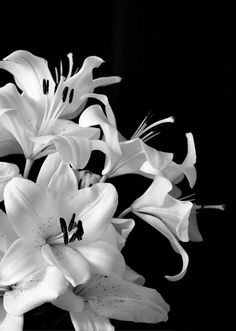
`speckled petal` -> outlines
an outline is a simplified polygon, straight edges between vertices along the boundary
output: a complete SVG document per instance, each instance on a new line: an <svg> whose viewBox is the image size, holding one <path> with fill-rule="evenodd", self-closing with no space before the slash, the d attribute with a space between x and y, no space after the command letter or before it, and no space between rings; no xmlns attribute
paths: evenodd
<svg viewBox="0 0 236 331"><path fill-rule="evenodd" d="M102 277L79 293L90 303L92 308L98 313L105 317L128 321L147 323L157 323L162 321L166 321L168 317L169 305L165 302L160 294L156 290L138 285L127 281L110 277Z"/></svg>
<svg viewBox="0 0 236 331"><path fill-rule="evenodd" d="M59 296L67 289L68 283L61 272L55 267L51 266L47 266L31 274L27 277L21 282L16 284L14 289L5 293L4 298L4 306L6 311L11 314L16 315L20 315L25 313L37 307L46 302L49 302L56 299Z"/></svg>
<svg viewBox="0 0 236 331"><path fill-rule="evenodd" d="M59 220L59 216L57 213L56 207L52 198L47 192L43 190L35 183L29 180L22 178L14 178L5 186L4 197L6 210L9 218L16 233L28 243L30 243L35 247L43 245L50 236L56 235L61 232Z"/></svg>

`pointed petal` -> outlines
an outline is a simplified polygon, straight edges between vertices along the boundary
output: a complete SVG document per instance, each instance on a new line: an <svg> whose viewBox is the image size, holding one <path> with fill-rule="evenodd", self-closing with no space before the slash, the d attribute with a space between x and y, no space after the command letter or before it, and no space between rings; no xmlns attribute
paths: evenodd
<svg viewBox="0 0 236 331"><path fill-rule="evenodd" d="M188 256L186 252L181 246L176 239L172 233L168 228L161 220L156 217L142 213L134 212L136 215L151 225L164 235L170 242L172 246L177 253L181 255L183 263L182 269L180 273L174 276L165 276L168 280L172 281L176 281L182 278L185 274L186 273L189 260Z"/></svg>
<svg viewBox="0 0 236 331"><path fill-rule="evenodd" d="M174 162L171 162L169 166L165 169L165 176L170 180L175 183L179 182L179 178L182 174L186 176L189 182L190 187L192 188L195 184L197 175L195 166L194 165L196 162L196 153L193 136L191 132L186 134L188 148L187 155L185 159L182 164L178 164Z"/></svg>
<svg viewBox="0 0 236 331"><path fill-rule="evenodd" d="M57 119L51 127L49 131L48 130L48 134L54 135L73 136L79 137L82 138L95 139L99 139L100 134L100 130L96 128L89 127L87 128L81 127L76 123L73 122L69 120L61 119Z"/></svg>
<svg viewBox="0 0 236 331"><path fill-rule="evenodd" d="M145 281L145 278L141 275L136 272L132 269L126 264L125 275L124 273L123 279L129 282L131 282L141 286L144 285Z"/></svg>
<svg viewBox="0 0 236 331"><path fill-rule="evenodd" d="M90 275L89 267L86 261L83 256L74 250L67 246L61 245L56 245L50 246L45 244L42 248L42 254L45 260L51 265L55 266L63 273L65 277L73 286L77 286L79 284L85 283L89 279Z"/></svg>
<svg viewBox="0 0 236 331"><path fill-rule="evenodd" d="M26 158L30 158L33 147L33 143L30 138L33 135L23 122L21 116L20 118L18 113L17 115L17 110L11 109L9 109L2 114L0 120L1 118L1 126L2 126L11 133L11 134L17 141L20 145L24 153Z"/></svg>
<svg viewBox="0 0 236 331"><path fill-rule="evenodd" d="M11 330L12 331L22 331L23 329L23 325L24 319L23 315L17 316L12 315L8 314L7 313L5 317L0 323L0 331L7 331Z"/></svg>
<svg viewBox="0 0 236 331"><path fill-rule="evenodd" d="M162 321L166 321L168 317L167 314L169 310L169 305L165 302L161 296L156 290L138 285L124 280L110 277L102 277L79 293L81 295L88 300L94 310L98 313L108 318L129 321L147 323L157 323Z"/></svg>
<svg viewBox="0 0 236 331"><path fill-rule="evenodd" d="M71 103L68 103L61 115L61 117L67 118L69 119L74 118L80 114L83 109L84 104L85 104L84 100L81 100L81 96L85 94L89 93L93 91L93 72L92 74L93 69L100 66L104 61L100 58L95 56L91 56L86 58L79 72L68 79L63 83L63 87L66 86L70 89L74 89L74 93L73 98Z"/></svg>
<svg viewBox="0 0 236 331"><path fill-rule="evenodd" d="M124 174L135 173L140 174L144 176L153 176L157 174L165 168L169 163L173 156L173 154L169 153L160 152L144 143L143 143L141 139L137 138L132 140L121 142L120 144L122 155L109 176L112 177L119 176Z"/></svg>
<svg viewBox="0 0 236 331"><path fill-rule="evenodd" d="M40 57L36 56L29 52L24 50L20 50L14 52L4 59L6 61L0 61L0 68L4 69L8 71L13 74L16 82L19 88L36 101L40 102L43 97L43 79L48 80L49 82L49 94L50 98L54 93L55 83L52 78L51 74L48 68L48 65L46 60Z"/></svg>
<svg viewBox="0 0 236 331"><path fill-rule="evenodd" d="M13 177L17 177L20 176L19 173L19 169L17 165L11 163L1 162L0 163L0 203L3 199L3 193L5 186Z"/></svg>
<svg viewBox="0 0 236 331"><path fill-rule="evenodd" d="M84 301L82 297L77 295L69 288L60 296L56 299L52 301L52 304L60 308L61 309L71 312L81 312L84 308Z"/></svg>
<svg viewBox="0 0 236 331"><path fill-rule="evenodd" d="M122 78L118 76L111 76L107 77L100 77L93 80L93 87L94 89L98 87L105 86L113 84L118 83L122 80Z"/></svg>
<svg viewBox="0 0 236 331"><path fill-rule="evenodd" d="M41 118L41 114L39 112L39 108L37 104L25 94L20 94L17 89L15 85L11 83L8 83L0 89L0 102L1 114L3 114L4 110L11 109L16 111L18 117L22 122L26 128L30 129L30 131L36 131Z"/></svg>
<svg viewBox="0 0 236 331"><path fill-rule="evenodd" d="M189 222L188 220L190 212L192 207L192 203L188 201L181 201L176 199L172 197L167 193L172 190L172 185L169 180L163 177L159 176L154 179L151 185L148 189L143 195L133 202L131 209L139 212L149 214L161 219L167 226L180 240L184 241L188 241L188 226Z"/></svg>
<svg viewBox="0 0 236 331"><path fill-rule="evenodd" d="M4 307L7 312L14 315L20 315L25 313L47 302L54 300L59 296L67 289L68 283L61 272L55 267L51 266L47 266L31 274L27 277L21 282L17 284L13 290L5 293L4 298Z"/></svg>
<svg viewBox="0 0 236 331"><path fill-rule="evenodd" d="M189 240L195 242L199 242L203 241L203 238L199 230L197 222L197 214L193 212L191 214L190 212L189 223Z"/></svg>
<svg viewBox="0 0 236 331"><path fill-rule="evenodd" d="M109 320L96 312L87 304L82 312L78 313L71 312L70 315L72 323L75 329L75 331L81 331L85 330L94 331L115 331L114 327L111 324Z"/></svg>
<svg viewBox="0 0 236 331"><path fill-rule="evenodd" d="M76 220L81 220L83 225L84 234L82 240L80 241L81 245L87 244L99 239L106 229L116 209L118 201L118 197L117 192L115 188L112 184L106 183L98 183L89 188L85 188L80 190L73 195L69 196L67 200L66 199L64 205L65 209L65 213L67 208L72 213L76 213Z"/></svg>
<svg viewBox="0 0 236 331"><path fill-rule="evenodd" d="M27 179L16 177L11 180L6 186L4 192L5 207L14 229L18 236L23 238L25 242L31 244L35 247L43 245L48 238L61 232L59 220L59 216L57 213L56 207L52 198L47 191L42 190L37 184Z"/></svg>
<svg viewBox="0 0 236 331"><path fill-rule="evenodd" d="M12 243L17 239L17 236L13 229L9 220L6 214L0 209L0 252L2 252L4 254Z"/></svg>
<svg viewBox="0 0 236 331"><path fill-rule="evenodd" d="M96 241L88 245L83 246L79 246L77 249L84 257L89 263L92 272L103 275L113 275L119 277L123 275L125 271L125 262L123 257L121 253L115 248L111 245L106 242L100 241Z"/></svg>
<svg viewBox="0 0 236 331"><path fill-rule="evenodd" d="M91 141L91 140L84 138L64 136L58 136L54 138L54 143L57 150L61 157L64 162L72 164L72 166L76 169L82 169L85 167L89 160L91 153L92 148Z"/></svg>
<svg viewBox="0 0 236 331"><path fill-rule="evenodd" d="M105 106L105 110L107 118L106 122L107 122L111 125L116 128L116 121L115 116L111 107L109 103L108 99L106 95L93 93L89 93L83 96L82 95L82 99L89 98L94 98L98 100L104 104ZM101 119L104 119L103 115L102 117L101 115Z"/></svg>
<svg viewBox="0 0 236 331"><path fill-rule="evenodd" d="M78 186L76 177L73 171L69 165L62 162L60 155L57 153L53 153L47 157L43 164L41 168L37 179L37 183L45 190L46 190L53 196L55 201L60 205L61 199L61 195L57 192L63 192L63 196L70 195L78 190Z"/></svg>
<svg viewBox="0 0 236 331"><path fill-rule="evenodd" d="M111 150L115 153L119 155L121 154L121 152L118 137L118 132L115 126L110 123L108 119L105 115L102 109L99 105L92 105L84 110L79 119L79 125L82 127L87 127L96 125L100 125L104 134L105 141ZM106 107L107 113L112 121L112 122L116 121L112 111L110 106L109 102ZM89 94L89 96L97 96L97 98L107 101L109 100L103 98L99 95L93 94Z"/></svg>
<svg viewBox="0 0 236 331"><path fill-rule="evenodd" d="M39 249L34 249L30 246L25 244L22 239L17 239L9 248L0 263L0 283L3 285L11 285L16 283L20 281L25 277L39 268L45 265L45 261L42 257Z"/></svg>
<svg viewBox="0 0 236 331"><path fill-rule="evenodd" d="M2 157L11 154L23 154L23 151L19 143L15 138L8 130L3 127L1 123L1 118L0 120L0 157Z"/></svg>

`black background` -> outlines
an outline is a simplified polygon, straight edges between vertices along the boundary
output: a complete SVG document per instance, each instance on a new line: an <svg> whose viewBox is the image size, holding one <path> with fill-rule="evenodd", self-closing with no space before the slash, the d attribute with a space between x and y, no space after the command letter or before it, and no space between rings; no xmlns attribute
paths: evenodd
<svg viewBox="0 0 236 331"><path fill-rule="evenodd" d="M190 132L194 134L198 160L197 164L198 180L194 190L198 203L211 204L227 203L227 193L232 185L234 166L231 144L234 121L233 114L235 83L235 67L233 50L235 41L233 12L231 7L219 5L170 4L163 6L157 1L130 1L113 0L92 2L86 1L68 2L49 8L49 4L32 3L30 7L18 6L1 10L0 26L1 30L0 58L4 58L14 50L25 49L45 58L54 65L58 64L60 58L66 61L66 54L72 51L79 66L87 55L96 55L102 57L106 62L94 72L95 76L119 75L123 78L120 84L104 88L97 91L107 94L117 118L118 127L124 136L130 137L147 113L152 110L154 121L172 115L176 118L175 124L165 125L161 134L149 143L157 149L174 152L179 163L184 157L186 152L185 132ZM229 256L230 248L226 244L233 220L229 216L229 208L224 212L207 210L199 215L199 226L204 239L203 243L188 243L184 246L190 257L189 271L181 281L172 283L164 279L164 275L177 273L181 266L180 257L174 252L166 239L143 222L137 220L136 227L128 241L124 254L129 265L146 277L146 286L156 288L171 306L168 322L157 325L146 325L112 321L118 330L192 330L213 329L221 323L226 324L229 318L228 308L230 304L227 300L229 293L228 283L232 283L226 276L232 274ZM125 177L112 181L121 190L120 211L151 183L141 178ZM55 310L55 319L46 311L41 315L27 314L25 326L30 329L43 327L48 330L56 321L60 312ZM1 70L0 77L2 86L11 77ZM8 157L3 160L16 162L22 167L22 158ZM67 321L53 327L57 329L64 327L71 328ZM186 189L186 195L192 192Z"/></svg>

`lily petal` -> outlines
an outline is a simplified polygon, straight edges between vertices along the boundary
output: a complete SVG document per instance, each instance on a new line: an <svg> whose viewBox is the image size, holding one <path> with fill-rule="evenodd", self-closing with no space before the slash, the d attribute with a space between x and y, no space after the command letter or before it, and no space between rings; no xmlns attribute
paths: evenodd
<svg viewBox="0 0 236 331"><path fill-rule="evenodd" d="M87 127L96 125L100 125L103 131L105 140L106 143L114 154L120 155L121 153L118 137L118 132L115 126L111 125L109 121L103 112L102 108L98 105L92 105L84 110L84 111L81 115L79 121L79 125L82 127ZM107 112L113 119L112 115L112 111L109 112L109 109L111 109L110 105L108 104L106 108L107 108ZM89 96L93 96L93 94L89 94Z"/></svg>
<svg viewBox="0 0 236 331"><path fill-rule="evenodd" d="M6 214L0 209L0 252L2 252L4 254L10 246L17 238L17 236L13 229L9 220Z"/></svg>
<svg viewBox="0 0 236 331"><path fill-rule="evenodd" d="M33 142L29 139L32 134L28 128L25 125L22 120L18 115L16 110L12 109L9 109L3 113L0 118L1 122L1 126L2 126L11 133L12 137L13 135L17 141L20 145L24 153L26 158L30 158L33 147Z"/></svg>
<svg viewBox="0 0 236 331"><path fill-rule="evenodd" d="M27 179L16 177L11 180L6 186L4 192L5 207L14 229L18 236L23 238L26 243L31 243L35 248L45 244L48 237L56 235L61 232L59 220L60 215L57 214L56 206L52 198L47 191L42 190L37 184Z"/></svg>
<svg viewBox="0 0 236 331"><path fill-rule="evenodd" d="M78 313L71 312L70 315L72 323L76 331L88 330L91 331L115 331L115 328L113 327L108 319L99 314L95 311L87 304L86 305L83 311Z"/></svg>
<svg viewBox="0 0 236 331"><path fill-rule="evenodd" d="M83 245L87 244L99 239L106 229L116 209L118 201L118 197L117 192L115 188L112 184L106 183L98 183L89 188L85 188L77 191L74 195L70 195L64 203L66 213L70 212L72 213L76 213L76 219L81 220L83 225L84 234L80 244Z"/></svg>
<svg viewBox="0 0 236 331"><path fill-rule="evenodd" d="M63 273L65 277L73 286L77 286L79 284L85 283L89 279L90 275L89 267L87 262L82 255L77 252L69 247L68 246L58 245L48 246L50 245L44 245L41 250L44 258L49 264L57 267Z"/></svg>
<svg viewBox="0 0 236 331"><path fill-rule="evenodd" d="M55 267L51 266L47 266L47 267L39 270L31 274L27 277L21 282L17 284L13 290L5 293L4 298L4 307L7 312L14 315L20 315L25 313L47 302L54 300L59 296L67 289L68 283L61 272Z"/></svg>
<svg viewBox="0 0 236 331"><path fill-rule="evenodd" d="M69 287L65 292L56 299L52 301L52 304L60 308L61 309L66 310L70 312L81 312L84 308L85 306L84 301L82 297L75 294L74 293Z"/></svg>
<svg viewBox="0 0 236 331"><path fill-rule="evenodd" d="M189 240L195 242L199 242L203 241L203 238L199 230L197 222L197 214L193 211L191 214L190 212L189 223Z"/></svg>
<svg viewBox="0 0 236 331"><path fill-rule="evenodd" d="M9 182L13 177L17 177L20 176L19 173L19 169L17 165L11 163L1 162L0 163L0 203L3 199L3 191L7 182Z"/></svg>
<svg viewBox="0 0 236 331"><path fill-rule="evenodd" d="M181 255L183 263L182 269L180 273L174 276L165 276L168 280L172 281L176 281L182 278L185 274L186 273L189 260L188 256L186 252L178 242L175 237L165 224L160 220L156 217L142 213L134 212L136 215L151 225L164 235L170 242L172 246L177 253Z"/></svg>
<svg viewBox="0 0 236 331"><path fill-rule="evenodd" d="M48 134L57 135L70 136L74 136L82 138L95 139L99 139L100 134L100 130L96 128L89 127L83 128L85 127L80 127L78 124L73 122L69 120L61 119L57 119L51 127L49 131L48 130Z"/></svg>
<svg viewBox="0 0 236 331"><path fill-rule="evenodd" d="M0 68L4 69L8 71L13 74L17 84L19 88L32 98L38 102L40 102L44 96L43 93L43 79L48 80L49 82L49 98L54 93L55 83L48 68L47 61L44 59L34 55L28 51L20 50L14 52L4 59L6 61L0 61Z"/></svg>
<svg viewBox="0 0 236 331"><path fill-rule="evenodd" d="M54 143L57 150L61 156L61 157L64 162L72 164L72 166L76 169L82 169L85 167L89 160L91 154L92 148L91 140L84 138L64 136L58 136L54 138Z"/></svg>
<svg viewBox="0 0 236 331"><path fill-rule="evenodd" d="M196 169L194 165L196 162L196 153L193 136L191 132L186 134L188 148L187 155L185 159L182 164L178 164L174 162L171 162L167 168L165 169L164 174L169 180L175 183L177 183L182 175L186 176L189 182L189 184L191 188L195 185L197 173L196 174Z"/></svg>
<svg viewBox="0 0 236 331"><path fill-rule="evenodd" d="M122 142L120 144L122 155L118 162L116 164L112 171L109 175L109 177L113 177L118 176L125 174L134 173L149 177L153 177L157 174L161 172L170 162L174 155L171 153L160 152L144 143L140 138L136 138L134 139Z"/></svg>
<svg viewBox="0 0 236 331"><path fill-rule="evenodd" d="M10 331L8 330L15 331L22 331L23 329L23 325L24 319L23 315L17 316L11 315L7 313L6 312L3 306L2 299L1 297L0 300L0 331Z"/></svg>
<svg viewBox="0 0 236 331"><path fill-rule="evenodd" d="M148 189L143 195L133 202L131 209L138 212L143 213L150 214L162 220L166 225L180 240L184 241L188 241L188 226L189 222L188 220L192 207L192 203L188 201L181 201L174 198L167 193L172 190L172 185L170 181L164 177L158 176L154 180Z"/></svg>
<svg viewBox="0 0 236 331"><path fill-rule="evenodd" d="M147 323L156 323L167 320L167 314L169 310L169 305L165 302L160 294L156 290L138 285L124 280L110 277L101 277L95 282L81 291L78 295L81 295L88 300L92 308L98 313L105 317L128 321Z"/></svg>
<svg viewBox="0 0 236 331"><path fill-rule="evenodd" d="M63 84L63 86L67 86L71 89L74 89L74 95L72 101L67 106L60 116L65 118L70 119L74 118L80 114L83 109L85 102L81 100L81 96L85 94L89 93L93 91L93 75L92 73L93 69L98 67L104 62L101 58L94 56L90 56L85 59L83 64L81 68L78 73L67 79Z"/></svg>
<svg viewBox="0 0 236 331"><path fill-rule="evenodd" d="M46 190L53 196L55 201L56 201L60 207L61 196L58 192L63 192L63 196L69 195L77 191L78 189L77 179L69 165L61 161L61 156L57 153L53 153L47 157L42 166L38 175L37 182L42 188Z"/></svg>
<svg viewBox="0 0 236 331"><path fill-rule="evenodd" d="M16 283L20 281L31 273L40 268L46 264L44 260L41 255L40 250L36 249L33 249L30 245L26 245L22 239L17 239L9 248L0 263L0 283L3 285L11 285Z"/></svg>
<svg viewBox="0 0 236 331"><path fill-rule="evenodd" d="M123 257L121 253L113 246L106 242L98 240L88 245L83 246L79 246L77 249L84 257L89 263L92 272L103 275L111 275L119 277L123 275L125 271L125 262Z"/></svg>
<svg viewBox="0 0 236 331"><path fill-rule="evenodd" d="M144 285L145 281L145 278L141 275L136 272L132 269L126 264L126 268L125 273L123 277L123 279L129 282L131 282L141 286Z"/></svg>
<svg viewBox="0 0 236 331"><path fill-rule="evenodd" d="M11 133L6 129L2 125L0 120L0 157L2 157L11 154L23 154L23 151L19 143Z"/></svg>

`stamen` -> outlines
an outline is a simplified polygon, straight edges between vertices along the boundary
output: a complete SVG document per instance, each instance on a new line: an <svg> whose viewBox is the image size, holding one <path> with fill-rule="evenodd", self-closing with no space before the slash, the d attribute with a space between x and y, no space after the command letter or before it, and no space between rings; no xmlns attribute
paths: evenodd
<svg viewBox="0 0 236 331"><path fill-rule="evenodd" d="M60 222L62 233L63 231L64 239L64 244L67 245L69 241L68 240L68 236L66 224L65 220L62 218L60 218Z"/></svg>
<svg viewBox="0 0 236 331"><path fill-rule="evenodd" d="M69 88L66 86L63 91L62 94L62 101L65 102L66 100Z"/></svg>
<svg viewBox="0 0 236 331"><path fill-rule="evenodd" d="M72 103L73 98L74 94L74 90L73 88L70 92L69 97L69 103Z"/></svg>
<svg viewBox="0 0 236 331"><path fill-rule="evenodd" d="M49 90L49 80L43 79L42 85L43 89L43 92L45 95L48 94Z"/></svg>
<svg viewBox="0 0 236 331"><path fill-rule="evenodd" d="M77 237L76 231L72 236L69 241L70 243L75 241L75 240Z"/></svg>
<svg viewBox="0 0 236 331"><path fill-rule="evenodd" d="M82 240L82 235L83 237L84 232L82 224L82 222L83 221L79 220L77 225L78 229L76 231L76 233L75 233L78 240Z"/></svg>
<svg viewBox="0 0 236 331"><path fill-rule="evenodd" d="M225 204L220 204L222 205L197 205L195 209L216 209L224 211L226 206Z"/></svg>
<svg viewBox="0 0 236 331"><path fill-rule="evenodd" d="M70 232L76 225L75 220L74 222L75 218L75 213L73 213L71 220L68 227L68 231Z"/></svg>

